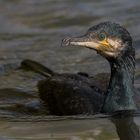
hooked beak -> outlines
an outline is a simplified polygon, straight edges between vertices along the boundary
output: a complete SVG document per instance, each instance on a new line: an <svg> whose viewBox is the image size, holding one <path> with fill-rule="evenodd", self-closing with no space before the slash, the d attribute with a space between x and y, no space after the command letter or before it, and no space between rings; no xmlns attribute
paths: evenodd
<svg viewBox="0 0 140 140"><path fill-rule="evenodd" d="M96 52L105 57L116 56L116 54L114 52L114 48L110 44L107 39L100 41L95 37L97 36L93 37L92 35L92 38L87 35L83 35L85 36L77 37L68 37L62 40L62 46L81 46L95 50Z"/></svg>
<svg viewBox="0 0 140 140"><path fill-rule="evenodd" d="M69 37L68 37L62 40L62 46L72 46L70 45L75 46L83 46L88 48L93 49L97 51L98 51L99 43L97 39L96 38L94 39L92 38L91 40L86 34L85 36L77 37L71 37L73 38Z"/></svg>

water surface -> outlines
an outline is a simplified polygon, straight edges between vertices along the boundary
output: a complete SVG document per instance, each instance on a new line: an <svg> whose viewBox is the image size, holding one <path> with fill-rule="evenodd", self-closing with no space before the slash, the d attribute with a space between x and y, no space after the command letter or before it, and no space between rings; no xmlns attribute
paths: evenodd
<svg viewBox="0 0 140 140"><path fill-rule="evenodd" d="M15 70L23 59L29 58L39 62L58 72L72 72L74 73L80 71L89 73L92 75L102 72L109 72L109 65L103 58L90 50L78 47L64 48L60 48L61 41L64 37L69 36L81 35L81 34L85 33L88 28L103 21L113 21L124 25L132 35L136 49L136 75L135 86L138 90L140 87L140 51L139 47L140 43L140 0L119 0L115 1L111 0L83 0L79 1L69 0L25 0L1 0L0 3L0 74L0 117L2 118L0 122L0 139L5 140L13 139L32 140L56 140L54 139L66 140L119 140L114 125L107 119L88 119L84 120L66 119L53 120L48 117L50 116L41 116L45 112L40 112L37 107L36 110L32 110L32 106L38 103L38 95L36 87L37 80L43 79L39 75L28 72L26 72ZM135 121L138 126L140 126L140 120L138 116ZM31 110L24 108L22 104L29 106L31 106Z"/></svg>

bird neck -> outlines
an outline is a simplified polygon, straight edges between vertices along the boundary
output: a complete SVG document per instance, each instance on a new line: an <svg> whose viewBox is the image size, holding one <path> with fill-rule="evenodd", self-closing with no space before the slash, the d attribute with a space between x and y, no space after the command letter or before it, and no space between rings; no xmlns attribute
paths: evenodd
<svg viewBox="0 0 140 140"><path fill-rule="evenodd" d="M111 76L107 93L104 104L103 109L106 112L113 112L123 110L135 110L136 108L133 98L134 91L133 88L134 90L133 84L134 86L134 77L135 63L135 59L134 54L130 54L129 56L128 53L125 57L125 55L119 58L118 58L113 61L108 61L110 62L111 70Z"/></svg>

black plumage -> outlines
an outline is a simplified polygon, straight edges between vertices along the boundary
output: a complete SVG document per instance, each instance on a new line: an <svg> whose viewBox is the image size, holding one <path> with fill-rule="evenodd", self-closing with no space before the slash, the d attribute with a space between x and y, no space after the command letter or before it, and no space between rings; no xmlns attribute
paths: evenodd
<svg viewBox="0 0 140 140"><path fill-rule="evenodd" d="M65 38L62 42L62 46L81 46L89 48L94 50L98 52L102 56L107 59L110 65L111 69L111 75L109 85L107 83L108 80L106 80L106 84L97 84L99 81L96 84L96 77L95 79L85 74L58 74L54 73L43 66L29 60L23 61L22 65L30 67L33 70L42 74L46 76L46 80L40 81L38 85L40 96L42 100L46 105L50 111L51 114L60 115L88 114L93 114L98 112L102 112L111 113L116 111L125 110L135 110L139 104L135 102L134 82L135 60L135 50L132 44L132 39L128 31L123 27L118 24L110 22L105 22L94 26L89 29L85 35L79 37ZM102 85L106 85L107 89L102 90Z"/></svg>

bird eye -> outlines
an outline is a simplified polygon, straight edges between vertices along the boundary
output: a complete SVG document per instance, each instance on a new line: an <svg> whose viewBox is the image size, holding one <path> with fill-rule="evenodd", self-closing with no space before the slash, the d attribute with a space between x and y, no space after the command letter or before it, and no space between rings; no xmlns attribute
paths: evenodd
<svg viewBox="0 0 140 140"><path fill-rule="evenodd" d="M98 36L100 41L102 41L106 39L106 34L104 33L100 33L102 34L98 34L100 35Z"/></svg>

